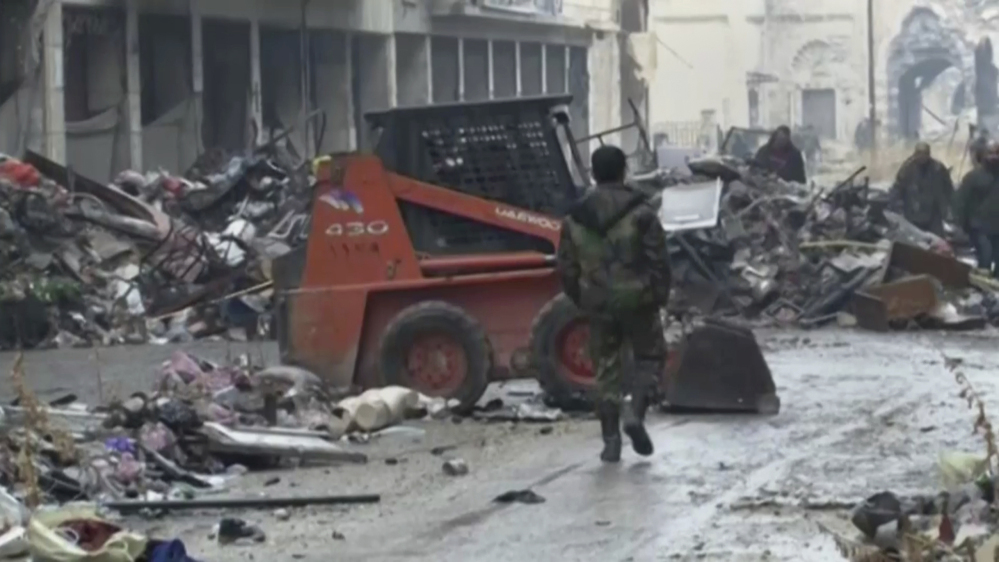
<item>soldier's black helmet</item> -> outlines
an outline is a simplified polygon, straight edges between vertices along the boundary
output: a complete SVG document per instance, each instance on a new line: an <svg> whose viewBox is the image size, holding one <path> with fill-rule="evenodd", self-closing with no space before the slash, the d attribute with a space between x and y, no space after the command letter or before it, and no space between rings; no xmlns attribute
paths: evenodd
<svg viewBox="0 0 999 562"><path fill-rule="evenodd" d="M595 150L591 157L591 162L592 174L595 180L599 183L605 183L620 182L624 180L626 175L627 161L626 155L620 148L610 145L604 145Z"/></svg>

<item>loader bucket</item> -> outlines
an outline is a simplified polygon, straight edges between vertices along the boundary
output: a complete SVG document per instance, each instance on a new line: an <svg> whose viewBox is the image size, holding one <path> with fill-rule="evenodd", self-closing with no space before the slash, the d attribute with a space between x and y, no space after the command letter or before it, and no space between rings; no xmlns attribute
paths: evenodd
<svg viewBox="0 0 999 562"><path fill-rule="evenodd" d="M780 404L770 370L751 330L718 320L705 320L704 324L690 332L671 355L663 383L664 406L669 409L692 410L714 412L753 412L770 415L778 413Z"/></svg>

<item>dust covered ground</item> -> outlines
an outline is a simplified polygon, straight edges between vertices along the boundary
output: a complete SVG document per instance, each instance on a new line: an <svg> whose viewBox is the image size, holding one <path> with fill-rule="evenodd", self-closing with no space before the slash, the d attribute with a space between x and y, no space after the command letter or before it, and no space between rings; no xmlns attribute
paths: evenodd
<svg viewBox="0 0 999 562"><path fill-rule="evenodd" d="M598 427L595 421L573 421L551 425L435 422L415 425L426 430L395 434L361 447L371 456L367 465L304 468L244 476L226 493L234 496L381 493L381 504L346 508L316 507L291 510L291 518L282 522L270 511L231 511L224 514L257 523L268 535L265 544L220 546L209 539L210 528L223 514L218 511L169 515L158 519L129 518L130 525L162 537L180 537L198 559L215 562L243 560L494 561L839 560L831 541L817 529L816 521L847 530L844 507L869 494L887 489L902 494L936 491L936 460L941 451L983 451L982 438L972 434L972 417L942 356L963 358L963 370L993 412L999 412L999 338L992 332L963 335L925 332L883 335L847 331L783 332L758 332L782 399L782 411L777 417L653 415L650 426L658 450L651 459L640 459L628 451L621 465L605 466L598 461ZM127 391L149 383L152 360L169 354L168 348L121 348L101 354L133 354L104 369L104 385L115 384ZM74 360L61 351L32 354L28 359L32 384L42 392L74 386L74 381L45 379L72 367ZM539 505L492 503L498 493L530 488L547 500ZM471 470L467 476L450 477L441 472L442 461L455 457L465 459ZM209 345L191 351L217 357L226 353ZM266 488L263 483L276 475L281 481ZM75 370L85 370L79 357Z"/></svg>

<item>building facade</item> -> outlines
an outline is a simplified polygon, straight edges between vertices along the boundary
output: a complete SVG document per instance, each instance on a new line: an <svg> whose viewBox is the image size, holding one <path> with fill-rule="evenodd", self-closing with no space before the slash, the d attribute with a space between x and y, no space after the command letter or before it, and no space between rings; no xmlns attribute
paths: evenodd
<svg viewBox="0 0 999 562"><path fill-rule="evenodd" d="M654 0L651 6L651 28L660 39L659 70L651 90L650 120L653 131L668 124L701 119L706 111L721 125L774 127L779 124L814 127L823 137L851 142L868 116L868 24L873 28L874 95L879 135L891 140L925 137L952 129L959 119L967 120L974 105L974 50L979 41L998 33L999 0L919 0L873 1L873 18L868 19L868 0Z"/></svg>
<svg viewBox="0 0 999 562"><path fill-rule="evenodd" d="M302 155L363 148L368 138L363 116L367 112L396 106L481 100L564 92L573 94L571 112L577 135L618 126L626 105L622 91L641 97L645 90L620 72L627 63L627 29L644 30L645 0L4 0L0 5L0 152L17 154L27 148L38 150L88 176L104 182L125 168L185 171L200 155L213 150L239 150L288 130L292 148Z"/></svg>

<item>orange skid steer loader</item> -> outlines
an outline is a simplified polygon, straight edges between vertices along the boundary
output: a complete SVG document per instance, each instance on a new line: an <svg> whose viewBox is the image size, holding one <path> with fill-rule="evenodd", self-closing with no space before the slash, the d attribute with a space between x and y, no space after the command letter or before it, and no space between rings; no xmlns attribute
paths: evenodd
<svg viewBox="0 0 999 562"><path fill-rule="evenodd" d="M465 410L472 408L492 380L534 376L558 400L593 386L592 369L586 353L588 332L585 320L561 292L553 265L561 225L559 218L586 186L585 168L568 125L567 105L571 96L546 96L511 100L395 109L366 116L378 135L373 154L343 154L318 159L306 242L275 262L273 270L278 296L277 329L283 361L313 370L333 387L403 385L428 395L456 398ZM752 374L753 385L736 384L704 393L698 373L663 374L667 400L682 406L753 410L757 395L773 394L773 382L751 333L739 333L765 372ZM700 403L687 403L679 393L695 396ZM690 360L677 360L667 371L678 369ZM745 372L714 376L743 378Z"/></svg>

